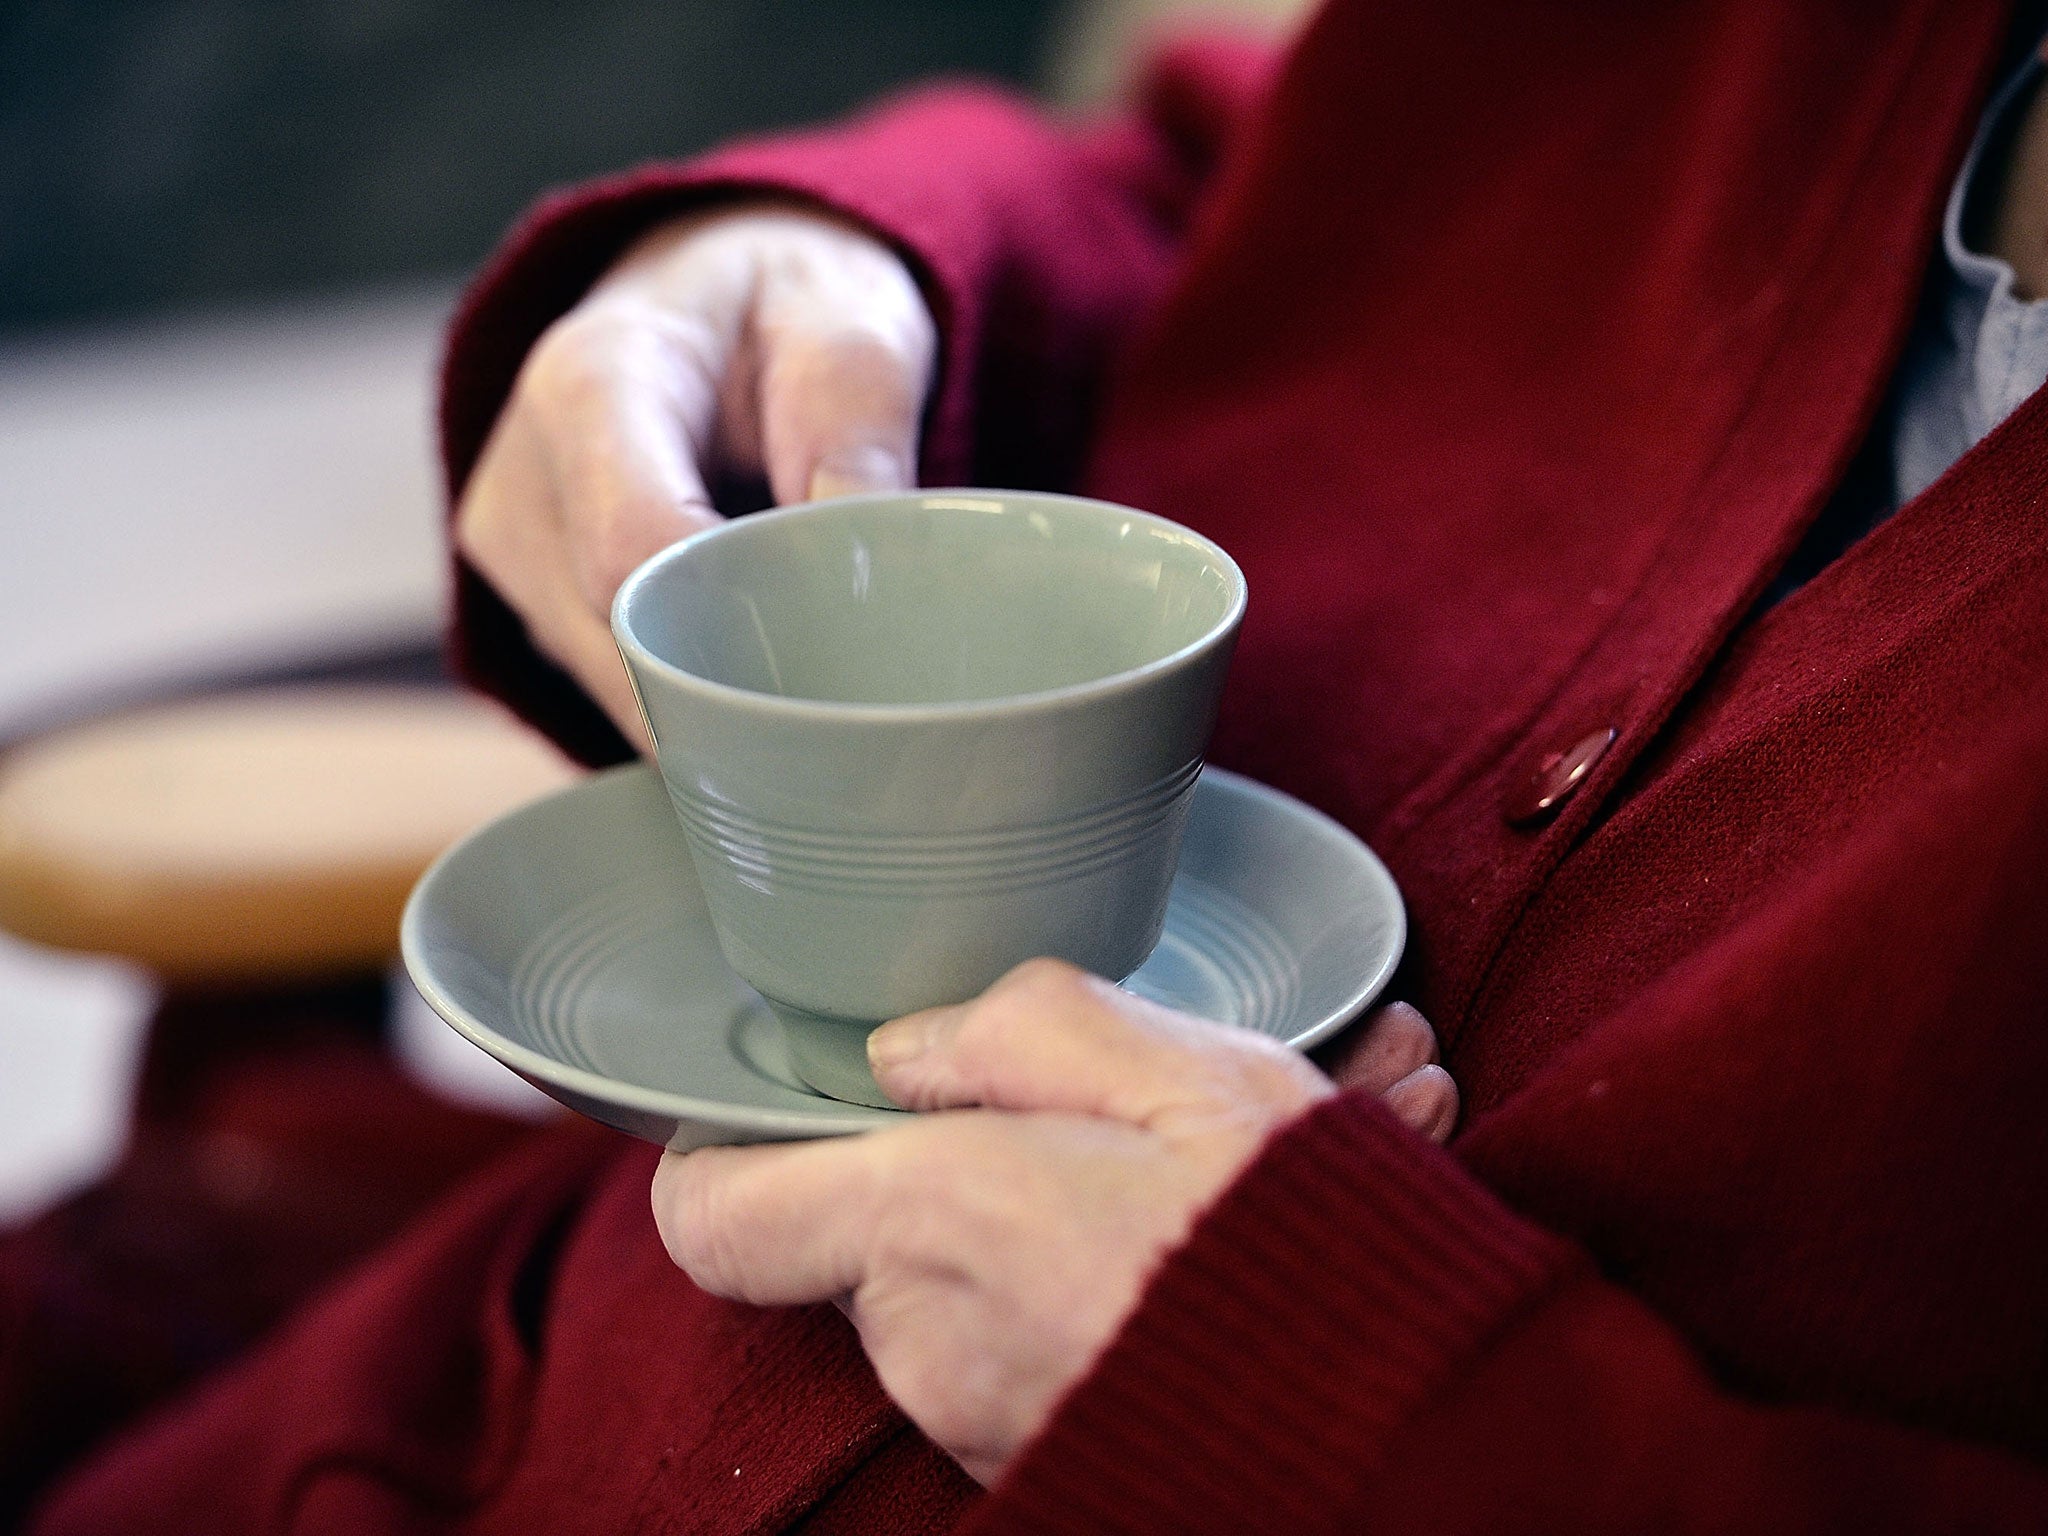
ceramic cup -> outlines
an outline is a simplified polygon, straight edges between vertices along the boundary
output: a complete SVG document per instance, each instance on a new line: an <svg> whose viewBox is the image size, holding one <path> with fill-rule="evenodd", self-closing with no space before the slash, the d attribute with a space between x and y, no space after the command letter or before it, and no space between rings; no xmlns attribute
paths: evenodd
<svg viewBox="0 0 2048 1536"><path fill-rule="evenodd" d="M675 545L638 568L618 592L612 622L726 959L782 1019L796 1072L829 1096L888 1106L865 1067L865 1034L877 1021L972 997L1025 958L1053 954L1114 980L1135 971L1159 939L1185 817L1247 595L1241 571L1217 545L1166 520L1117 505L1060 496L977 490L853 496L739 518Z"/></svg>

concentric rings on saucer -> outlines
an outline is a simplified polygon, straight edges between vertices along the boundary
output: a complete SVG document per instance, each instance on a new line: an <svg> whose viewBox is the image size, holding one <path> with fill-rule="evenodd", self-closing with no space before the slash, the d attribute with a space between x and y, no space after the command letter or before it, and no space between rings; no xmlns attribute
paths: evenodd
<svg viewBox="0 0 2048 1536"><path fill-rule="evenodd" d="M679 1147L847 1134L893 1122L902 1112L849 1105L810 1093L790 1071L767 1006L723 964L665 789L651 767L613 769L507 815L453 847L423 878L408 907L402 933L406 965L428 1003L462 1034L560 1101L602 1122L660 1144ZM1403 948L1406 921L1391 876L1363 844L1334 822L1280 792L1211 768L1197 781L1163 941L1128 985L1137 994L1305 1047L1336 1033L1385 987Z"/></svg>

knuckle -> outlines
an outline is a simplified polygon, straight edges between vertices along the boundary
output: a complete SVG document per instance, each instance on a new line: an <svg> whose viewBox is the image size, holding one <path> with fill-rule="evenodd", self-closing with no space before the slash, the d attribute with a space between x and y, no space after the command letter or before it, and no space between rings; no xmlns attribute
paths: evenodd
<svg viewBox="0 0 2048 1536"><path fill-rule="evenodd" d="M595 365L594 353L598 344L588 312L577 310L551 324L536 341L522 365L515 386L515 395L522 401L545 402L573 392L587 379Z"/></svg>
<svg viewBox="0 0 2048 1536"><path fill-rule="evenodd" d="M1023 962L1004 975L983 996L970 1005L963 1016L956 1047L969 1056L1003 1053L1013 1049L1027 1036L1043 1028L1045 1021L1070 1011L1086 992L1087 974L1063 961L1040 957Z"/></svg>
<svg viewBox="0 0 2048 1536"><path fill-rule="evenodd" d="M1027 960L1012 968L997 984L996 991L1042 1005L1071 1003L1085 995L1089 989L1089 974L1066 960L1043 956Z"/></svg>
<svg viewBox="0 0 2048 1536"><path fill-rule="evenodd" d="M1005 995L985 995L969 1005L961 1017L959 1027L952 1043L952 1053L957 1064L1001 1051L1006 1041L1014 1037L1017 1027L1017 1010Z"/></svg>
<svg viewBox="0 0 2048 1536"><path fill-rule="evenodd" d="M664 1186L657 1184L656 1222L671 1260L704 1289L717 1291L729 1288L738 1272L736 1260L743 1239L734 1205L714 1163L695 1153L677 1161Z"/></svg>
<svg viewBox="0 0 2048 1536"><path fill-rule="evenodd" d="M619 360L645 330L616 301L583 305L551 324L531 348L514 385L515 400L545 413L581 402L617 370Z"/></svg>
<svg viewBox="0 0 2048 1536"><path fill-rule="evenodd" d="M917 1154L917 1136L908 1133L920 1130L927 1122L916 1121L898 1129L899 1134L874 1137L870 1143L871 1156L861 1164L863 1172L862 1194L871 1201L877 1212L884 1214L914 1199L918 1192L917 1181L925 1175L927 1160Z"/></svg>
<svg viewBox="0 0 2048 1536"><path fill-rule="evenodd" d="M945 1159L930 1155L926 1136L901 1135L890 1138L877 1138L875 1154L864 1166L864 1181L856 1195L868 1202L878 1221L896 1220L906 1213L928 1213L945 1188L939 1170ZM919 1122L903 1130L922 1130L929 1122Z"/></svg>
<svg viewBox="0 0 2048 1536"><path fill-rule="evenodd" d="M1230 1042L1234 1045L1233 1084L1237 1096L1264 1108L1288 1113L1328 1090L1328 1082L1312 1064L1292 1050L1264 1037L1250 1037Z"/></svg>

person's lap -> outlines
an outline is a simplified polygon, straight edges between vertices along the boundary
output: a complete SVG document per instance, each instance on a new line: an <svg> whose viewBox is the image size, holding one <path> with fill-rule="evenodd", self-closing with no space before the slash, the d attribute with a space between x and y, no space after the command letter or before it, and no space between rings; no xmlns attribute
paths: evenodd
<svg viewBox="0 0 2048 1536"><path fill-rule="evenodd" d="M350 982L223 993L172 992L153 1018L127 1148L107 1177L0 1237L0 1528L9 1529L66 1465L251 1347L305 1300L375 1250L471 1173L534 1133L526 1123L448 1103L413 1083L380 1044L385 985L375 977Z"/></svg>
<svg viewBox="0 0 2048 1536"><path fill-rule="evenodd" d="M487 1169L239 1365L84 1467L51 1501L40 1528L47 1531L444 1530L784 1529L946 1529L973 1494L973 1484L903 1421L877 1388L851 1329L831 1307L766 1311L718 1301L696 1290L667 1260L648 1215L647 1186L656 1154L580 1124L566 1124Z"/></svg>

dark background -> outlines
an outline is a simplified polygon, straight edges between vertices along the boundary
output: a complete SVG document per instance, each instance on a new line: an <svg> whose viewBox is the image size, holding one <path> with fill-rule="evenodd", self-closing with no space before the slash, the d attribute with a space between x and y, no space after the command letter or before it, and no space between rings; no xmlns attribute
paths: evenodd
<svg viewBox="0 0 2048 1536"><path fill-rule="evenodd" d="M546 186L700 148L737 131L828 118L904 80L952 71L1027 81L1039 66L1055 0L300 0L0 0L0 337L147 312L285 297L417 277L452 278L476 265L520 208Z"/></svg>

